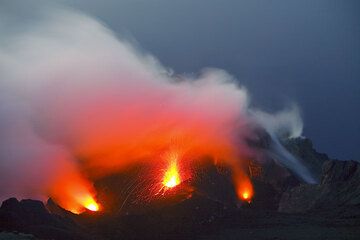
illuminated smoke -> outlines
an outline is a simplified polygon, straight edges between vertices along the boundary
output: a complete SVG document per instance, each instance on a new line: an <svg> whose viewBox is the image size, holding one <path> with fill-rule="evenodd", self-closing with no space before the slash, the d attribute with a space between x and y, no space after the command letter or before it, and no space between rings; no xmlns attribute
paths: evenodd
<svg viewBox="0 0 360 240"><path fill-rule="evenodd" d="M8 196L45 198L51 196L61 205L76 212L90 204L94 210L95 193L91 181L99 177L118 171L136 162L147 161L159 161L161 153L167 151L175 140L183 154L198 160L202 156L211 156L215 159L225 161L238 170L234 177L234 184L247 191L248 197L244 197L244 192L239 192L239 197L249 198L253 193L248 177L242 171L242 159L253 156L244 139L253 134L250 126L263 124L249 116L248 97L247 91L236 83L231 75L220 69L205 69L196 78L174 76L151 55L142 53L125 41L119 39L108 29L96 20L81 13L60 9L49 9L23 32L7 32L1 26L0 69L0 196L4 198ZM282 129L283 124L280 120L276 128Z"/></svg>

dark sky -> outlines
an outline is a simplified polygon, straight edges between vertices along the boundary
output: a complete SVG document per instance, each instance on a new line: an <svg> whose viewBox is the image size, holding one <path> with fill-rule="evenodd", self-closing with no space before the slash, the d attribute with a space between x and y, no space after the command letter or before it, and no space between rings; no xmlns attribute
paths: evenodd
<svg viewBox="0 0 360 240"><path fill-rule="evenodd" d="M306 0L301 1L291 0L158 0L111 0L107 1L89 0L57 0L60 2L93 15L102 21L120 36L135 39L140 47L156 56L164 65L174 69L176 73L195 73L205 67L215 67L224 69L235 76L240 82L248 88L252 98L253 105L268 110L279 110L290 103L297 102L302 110L305 123L305 136L311 138L319 151L328 153L330 157L342 159L360 159L360 0L351 1L331 0L322 1Z"/></svg>

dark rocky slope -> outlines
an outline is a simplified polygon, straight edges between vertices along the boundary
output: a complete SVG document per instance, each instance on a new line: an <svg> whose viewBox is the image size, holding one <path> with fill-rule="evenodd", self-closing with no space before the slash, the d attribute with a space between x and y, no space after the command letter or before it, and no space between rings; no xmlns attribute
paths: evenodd
<svg viewBox="0 0 360 240"><path fill-rule="evenodd" d="M124 173L106 177L97 181L95 185L98 192L98 198L106 210L98 213L88 212L78 215L73 214L59 207L50 199L45 207L40 201L10 199L4 202L0 208L0 231L18 231L31 234L40 239L178 239L329 239L356 239L360 233L359 196L360 170L359 163L351 161L346 162L329 160L327 155L316 152L309 139L299 138L283 142L287 149L300 159L318 178L320 183L316 185L308 185L299 180L287 169L277 164L269 157L263 161L260 171L252 172L252 179L256 194L251 203L239 202L234 194L231 175L226 167L213 165L210 160L194 169L197 174L174 188L154 195L146 186L149 182L145 181L148 167L135 166ZM264 153L272 140L263 136L250 143Z"/></svg>
<svg viewBox="0 0 360 240"><path fill-rule="evenodd" d="M335 214L340 214L345 217L356 217L360 218L360 163L353 161L341 161L332 160L324 162L323 166L323 172L320 184L314 185L302 185L293 188L285 192L282 197L279 206L279 211L291 213L299 212L300 213L304 212L325 211Z"/></svg>
<svg viewBox="0 0 360 240"><path fill-rule="evenodd" d="M295 156L296 156L299 161L313 174L317 181L321 181L323 163L331 159L326 154L317 152L314 148L312 143L310 139L302 137L291 139L287 139L282 142L285 148Z"/></svg>
<svg viewBox="0 0 360 240"><path fill-rule="evenodd" d="M27 233L30 233L42 239L54 239L58 240L67 239L72 240L93 239L91 235L87 234L84 228L77 224L70 218L51 213L41 201L27 199L19 201L14 198L10 198L2 203L0 210L0 231L15 231Z"/></svg>

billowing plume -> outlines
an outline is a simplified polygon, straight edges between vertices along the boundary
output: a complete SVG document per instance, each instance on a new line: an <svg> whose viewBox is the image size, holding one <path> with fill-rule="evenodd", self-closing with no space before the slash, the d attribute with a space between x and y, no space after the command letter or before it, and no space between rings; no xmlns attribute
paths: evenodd
<svg viewBox="0 0 360 240"><path fill-rule="evenodd" d="M231 75L220 69L205 69L197 77L175 76L152 56L139 51L127 42L119 39L106 27L91 17L70 10L48 9L46 13L26 30L21 32L1 33L0 64L0 198L11 196L44 198L50 196L63 206L76 212L94 195L91 180L121 170L129 165L143 161L161 161L161 154L175 148L182 156L190 156L193 160L205 155L224 161L234 167L241 179L234 181L240 186L248 183L246 175L241 172L241 160L253 155L244 140L252 134L250 126L259 125L271 132L274 138L282 131L291 129L290 136L300 135L302 123L298 115L286 111L276 116L249 109L247 91L236 83Z"/></svg>

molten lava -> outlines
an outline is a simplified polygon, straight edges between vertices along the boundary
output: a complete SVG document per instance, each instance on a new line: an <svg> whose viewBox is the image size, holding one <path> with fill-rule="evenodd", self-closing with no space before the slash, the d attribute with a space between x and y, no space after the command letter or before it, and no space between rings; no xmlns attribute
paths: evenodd
<svg viewBox="0 0 360 240"><path fill-rule="evenodd" d="M241 200L246 201L250 203L252 199L253 195L253 191L252 188L246 188L242 190L241 191L239 194L240 199L243 199Z"/></svg>
<svg viewBox="0 0 360 240"><path fill-rule="evenodd" d="M98 211L99 209L99 204L91 197L87 197L83 204L83 206L87 209L91 211Z"/></svg>
<svg viewBox="0 0 360 240"><path fill-rule="evenodd" d="M177 163L174 159L173 161L171 161L169 168L165 173L164 179L163 180L163 184L165 187L172 188L176 186L181 182L180 180L180 176L178 170Z"/></svg>
<svg viewBox="0 0 360 240"><path fill-rule="evenodd" d="M248 177L246 173L239 168L235 168L234 176L234 181L238 197L241 200L246 201L250 203L254 195L254 189L249 177Z"/></svg>
<svg viewBox="0 0 360 240"><path fill-rule="evenodd" d="M181 182L178 165L179 157L179 152L174 150L172 150L165 154L165 159L169 164L167 169L165 172L162 183L164 187L168 188L172 188L176 186Z"/></svg>
<svg viewBox="0 0 360 240"><path fill-rule="evenodd" d="M75 214L79 214L85 211L86 209L91 211L96 212L100 210L100 206L93 197L89 195L85 195L85 196L76 197L76 198L75 202L70 202L67 204L61 206L63 207L69 211L70 211Z"/></svg>
<svg viewBox="0 0 360 240"><path fill-rule="evenodd" d="M250 196L248 192L243 192L242 194L242 198L245 200L248 200Z"/></svg>

